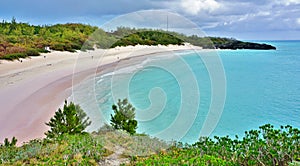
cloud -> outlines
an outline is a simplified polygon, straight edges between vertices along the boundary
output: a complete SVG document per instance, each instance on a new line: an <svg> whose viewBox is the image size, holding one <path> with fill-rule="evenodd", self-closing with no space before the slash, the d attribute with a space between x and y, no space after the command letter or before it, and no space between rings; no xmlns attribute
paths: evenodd
<svg viewBox="0 0 300 166"><path fill-rule="evenodd" d="M207 32L218 32L218 34L237 34L248 33L252 35L256 32L265 32L279 34L278 31L286 32L287 33L300 31L300 0L211 0L141 0L137 1L133 0L87 0L83 1L79 0L53 0L49 1L31 0L9 0L5 1L0 1L0 19L10 20L14 16L20 21L38 24L51 24L69 22L78 22L89 23L93 25L101 25L105 22L120 15L141 10L155 10L160 9L174 12L184 16L195 23L201 28ZM165 25L154 24L164 28ZM158 15L153 17L158 19ZM180 23L175 24L180 26Z"/></svg>
<svg viewBox="0 0 300 166"><path fill-rule="evenodd" d="M180 5L185 12L189 14L194 15L198 14L200 12L207 12L211 13L213 12L221 7L221 4L214 0L181 0L180 3Z"/></svg>
<svg viewBox="0 0 300 166"><path fill-rule="evenodd" d="M290 33L300 31L300 28L298 18L300 18L300 0L251 0L253 1L245 0L214 0L210 1L206 0L175 0L171 2L163 1L162 6L185 16L197 24L201 29L207 33L214 32L214 34L231 34L238 34L243 37L248 36L243 34L249 34L250 38L253 39L257 37L261 38L264 33L268 38L272 37L278 39L281 38L276 35L286 38L281 36L284 34L292 34ZM300 38L300 33L297 34L292 38ZM255 37L255 33L259 34L261 35Z"/></svg>
<svg viewBox="0 0 300 166"><path fill-rule="evenodd" d="M296 21L297 24L300 25L300 18L297 18Z"/></svg>
<svg viewBox="0 0 300 166"><path fill-rule="evenodd" d="M293 5L295 5L300 4L300 0L279 0L275 2L279 3L277 4L282 4L286 6Z"/></svg>

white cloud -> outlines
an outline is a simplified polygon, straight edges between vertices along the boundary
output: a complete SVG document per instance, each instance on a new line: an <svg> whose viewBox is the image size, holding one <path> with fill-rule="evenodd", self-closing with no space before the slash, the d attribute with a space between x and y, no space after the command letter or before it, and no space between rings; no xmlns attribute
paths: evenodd
<svg viewBox="0 0 300 166"><path fill-rule="evenodd" d="M216 22L212 22L214 23L208 23L205 25L201 26L201 28L202 30L214 28L218 26L220 24ZM224 24L225 24L225 23L224 22Z"/></svg>
<svg viewBox="0 0 300 166"><path fill-rule="evenodd" d="M299 26L300 24L300 18L297 18L296 22Z"/></svg>
<svg viewBox="0 0 300 166"><path fill-rule="evenodd" d="M300 4L300 0L278 0L277 2L278 4L282 4L286 6L293 5L295 5Z"/></svg>
<svg viewBox="0 0 300 166"><path fill-rule="evenodd" d="M257 13L256 16L270 16L272 14L268 11L261 11Z"/></svg>
<svg viewBox="0 0 300 166"><path fill-rule="evenodd" d="M201 12L208 12L210 13L220 8L221 6L221 4L214 0L181 0L180 3L180 5L184 11L185 12L192 15L196 15Z"/></svg>

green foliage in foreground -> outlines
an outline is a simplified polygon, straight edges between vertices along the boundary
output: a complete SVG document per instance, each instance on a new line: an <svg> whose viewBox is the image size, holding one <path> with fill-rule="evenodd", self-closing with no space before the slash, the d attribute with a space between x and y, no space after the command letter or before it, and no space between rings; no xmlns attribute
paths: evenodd
<svg viewBox="0 0 300 166"><path fill-rule="evenodd" d="M26 164L35 165L96 165L104 161L103 157L109 153L122 149L122 154L118 154L118 157L126 157L131 159L130 165L222 165L226 166L245 165L249 166L264 165L284 166L289 165L299 165L300 153L300 130L291 126L282 126L278 129L269 124L262 126L257 130L246 131L244 137L239 139L237 135L235 139L227 137L220 137L216 136L212 139L207 137L201 137L197 142L192 145L177 143L169 148L168 144L155 138L151 138L144 134L134 134L138 123L134 120L135 114L135 109L126 99L118 101L117 105L112 105L116 115L112 116L111 125L116 129L123 129L115 131L108 125L103 126L98 133L89 134L82 131L91 123L81 108L72 102L68 105L65 101L64 110L59 109L47 125L51 126L51 130L46 133L47 138L40 140L33 140L20 147L15 147L17 140L14 136L11 142L7 139L4 140L4 144L0 146L0 165L22 165Z"/></svg>
<svg viewBox="0 0 300 166"><path fill-rule="evenodd" d="M87 117L85 112L81 109L79 105L75 105L72 101L69 105L66 100L63 109L57 109L59 110L55 112L54 118L53 116L48 123L46 123L50 128L50 130L45 133L46 137L51 139L55 139L60 136L64 134L80 134L84 132L85 128L91 124L91 121L89 121L89 117Z"/></svg>
<svg viewBox="0 0 300 166"><path fill-rule="evenodd" d="M176 146L168 151L167 153L156 155L146 158L137 159L133 162L139 165L145 163L149 165L155 164L160 165L180 165L184 164L191 165L277 165L282 166L290 164L293 165L297 164L296 160L299 160L300 156L300 130L289 126L282 127L279 129L275 129L272 125L269 124L259 127L259 130L252 130L245 132L245 136L241 139L232 139L228 137L218 137L216 136L214 140L206 137L198 139L200 140L192 145L180 146Z"/></svg>
<svg viewBox="0 0 300 166"><path fill-rule="evenodd" d="M111 124L114 129L121 129L126 131L131 134L137 133L136 132L138 122L134 119L135 117L135 108L129 103L127 99L123 99L121 102L120 98L117 103L117 105L113 105L112 108L114 112L114 115L111 114Z"/></svg>
<svg viewBox="0 0 300 166"><path fill-rule="evenodd" d="M240 139L232 139L228 137L200 138L199 141L192 145L182 145L181 143L171 146L145 135L137 135L139 134L130 135L126 132L120 130L116 131L109 129L101 130L97 133L91 134L78 134L72 135L64 134L54 140L45 139L41 140L34 140L27 143L20 147L10 146L0 146L0 164L9 165L20 165L24 164L39 165L95 165L102 161L106 155L114 153L116 147L123 147L125 150L121 156L126 158L127 157L131 159L130 165L227 165L254 165L276 165L280 166L289 165L299 165L300 154L300 134L298 129L287 126L276 129L272 126L268 124L260 127L258 130L251 130L246 132L244 137ZM106 151L103 147L108 149Z"/></svg>
<svg viewBox="0 0 300 166"><path fill-rule="evenodd" d="M124 148L122 155L124 158L135 156L148 156L152 154L155 154L159 152L163 149L167 149L170 145L164 141L161 140L157 138L153 138L147 135L143 134L137 134L131 135L127 132L122 130L110 130L112 129L107 130L108 125L107 124L105 128L101 127L97 133L95 134L97 138L101 141L107 150L113 152L116 150L116 147L120 147Z"/></svg>
<svg viewBox="0 0 300 166"><path fill-rule="evenodd" d="M106 153L101 143L94 137L89 134L84 134L70 135L64 134L66 135L61 136L59 140L54 141L50 141L46 139L40 140L33 140L27 143L20 147L0 147L0 164L9 165L21 165L25 164L32 165L87 165L96 165L102 158L102 156Z"/></svg>
<svg viewBox="0 0 300 166"><path fill-rule="evenodd" d="M229 162L217 157L208 155L202 155L200 158L200 150L195 148L183 148L185 149L177 148L173 147L172 149L168 150L168 152L160 152L159 154L153 155L149 157L133 157L131 162L133 166L134 165L140 166L147 165L194 165L203 166L207 165L218 166L227 166L238 165L232 162Z"/></svg>
<svg viewBox="0 0 300 166"><path fill-rule="evenodd" d="M259 130L252 130L245 132L245 136L241 139L231 139L228 137L215 137L215 141L211 139L205 138L200 138L199 142L195 143L194 146L200 148L202 154L206 154L213 155L218 157L222 157L227 160L236 162L240 164L247 165L286 165L290 162L299 158L300 156L300 130L292 127L288 125L279 129L275 129L273 125L268 124L263 126L259 127Z"/></svg>

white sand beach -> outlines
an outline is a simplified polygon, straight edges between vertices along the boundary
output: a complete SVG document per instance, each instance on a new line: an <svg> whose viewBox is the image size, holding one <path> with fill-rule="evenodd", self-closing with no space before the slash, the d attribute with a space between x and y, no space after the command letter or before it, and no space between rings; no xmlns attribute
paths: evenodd
<svg viewBox="0 0 300 166"><path fill-rule="evenodd" d="M43 138L45 133L48 129L45 123L53 116L55 112L68 96L70 96L72 87L77 84L85 78L97 72L107 70L120 61L137 56L146 56L163 52L169 52L183 50L197 50L202 48L187 44L183 46L137 46L119 47L105 50L99 49L92 51L83 52L79 51L75 53L54 51L37 57L22 59L22 62L16 60L12 62L3 60L0 61L0 103L1 107L0 116L0 139L16 137L19 144L26 141L37 138Z"/></svg>

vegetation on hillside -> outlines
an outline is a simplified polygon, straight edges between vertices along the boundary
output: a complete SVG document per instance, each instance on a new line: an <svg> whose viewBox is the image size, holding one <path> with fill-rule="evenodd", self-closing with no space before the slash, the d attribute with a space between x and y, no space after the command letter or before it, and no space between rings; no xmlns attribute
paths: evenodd
<svg viewBox="0 0 300 166"><path fill-rule="evenodd" d="M273 46L268 44L261 44L257 43L249 42L240 41L235 39L222 38L218 37L209 37L209 38L212 42L213 43L215 48L218 49L234 49L232 50L241 49L247 49L264 50L274 50L277 48Z"/></svg>
<svg viewBox="0 0 300 166"><path fill-rule="evenodd" d="M90 134L79 134L71 135L65 134L58 139L54 141L50 141L47 139L41 139L31 140L30 142L26 143L20 147L5 147L7 146L0 147L0 164L3 165L95 165L106 155L107 151L103 147L99 139Z"/></svg>
<svg viewBox="0 0 300 166"><path fill-rule="evenodd" d="M12 18L11 23L3 20L0 24L0 59L12 60L21 58L25 58L29 56L37 56L44 52L48 52L48 47L50 50L65 51L73 52L77 50L93 50L95 46L98 48L112 48L118 46L139 45L166 45L170 44L181 45L185 42L187 42L200 47L212 49L216 48L223 49L277 49L271 45L245 42L244 42L231 38L207 37L200 37L195 35L189 36L182 34L160 30L140 29L121 27L118 28L114 31L110 32L106 32L103 30L93 26L76 23L72 23L51 25L31 25L27 23L18 23L15 18Z"/></svg>
<svg viewBox="0 0 300 166"><path fill-rule="evenodd" d="M143 165L143 163L161 165L170 165L168 164L183 165L185 164L190 165L273 165L284 166L290 164L290 163L299 164L300 158L300 130L292 127L288 125L279 129L275 129L273 125L267 124L259 127L259 130L254 130L246 131L244 137L239 139L238 137L232 139L227 136L225 137L219 137L215 136L214 139L205 137L198 139L200 140L192 145L186 145L178 144L165 153L159 153L159 154L144 158L140 158L134 161L136 165Z"/></svg>
<svg viewBox="0 0 300 166"><path fill-rule="evenodd" d="M97 28L92 26L80 24L72 24L74 23L66 24L47 25L39 26L31 25L27 23L18 23L15 18L12 18L11 22L7 22L3 20L0 24L0 58L10 60L19 58L23 58L29 56L38 56L42 52L47 52L44 47L48 47L53 50L64 51L69 51L73 52L81 49L81 47L88 38L90 34L94 32Z"/></svg>
<svg viewBox="0 0 300 166"><path fill-rule="evenodd" d="M125 149L119 158L130 159L129 165L225 165L276 165L280 166L291 165L299 165L300 156L299 129L294 128L287 126L276 129L270 125L265 125L256 130L252 130L245 132L245 137L233 139L228 137L202 138L197 142L192 145L177 143L174 145L169 145L155 138L150 138L149 136L138 134L130 135L121 130L107 130L102 128L96 133L77 134L73 135L66 134L58 139L52 141L47 139L37 140L33 140L20 147L8 146L0 146L0 164L4 164L8 165L33 164L59 165L64 164L91 165L96 165L115 152L121 147Z"/></svg>
<svg viewBox="0 0 300 166"><path fill-rule="evenodd" d="M217 37L200 37L196 35L187 36L187 35L182 34L174 32L166 32L177 37L186 42L196 46L199 46L205 49L230 49L234 50L239 49L246 49L265 50L272 50L277 48L273 46L268 44L263 44L250 42L246 42L238 40L233 38Z"/></svg>
<svg viewBox="0 0 300 166"><path fill-rule="evenodd" d="M217 156L227 160L228 161L232 161L238 163L242 165L279 165L281 166L286 165L294 160L299 159L300 155L300 130L289 125L285 126L281 126L280 129L275 129L271 124L265 124L267 125L260 126L258 130L252 130L245 132L245 136L240 139L236 136L236 139L231 139L227 136L228 137L219 137L215 136L214 140L207 138L200 138L200 140L194 144L194 147L199 149L201 153Z"/></svg>
<svg viewBox="0 0 300 166"><path fill-rule="evenodd" d="M239 164L229 161L227 161L219 157L203 154L205 155L200 155L199 151L198 149L186 148L173 147L169 149L167 150L169 151L163 151L157 154L145 157L137 157L132 159L131 164L136 166L151 165L198 165L203 166L207 165L212 166L232 166L237 165Z"/></svg>
<svg viewBox="0 0 300 166"><path fill-rule="evenodd" d="M117 46L126 46L130 45L134 46L139 44L140 45L170 45L168 44L177 45L183 45L184 41L172 35L158 31L140 31L142 32L137 32L129 35L122 38L116 42L111 46L113 48Z"/></svg>
<svg viewBox="0 0 300 166"><path fill-rule="evenodd" d="M138 44L143 45L159 45L157 44L165 45L172 44L177 45L181 45L185 42L192 44L196 46L199 46L205 49L250 49L265 50L269 50L276 49L276 47L266 44L247 42L241 41L233 38L211 37L205 37L194 35L187 36L187 35L175 32L166 31L162 30L140 29L122 27L118 27L116 31L109 33L119 39L116 43L112 43L111 47L121 46L136 45Z"/></svg>

